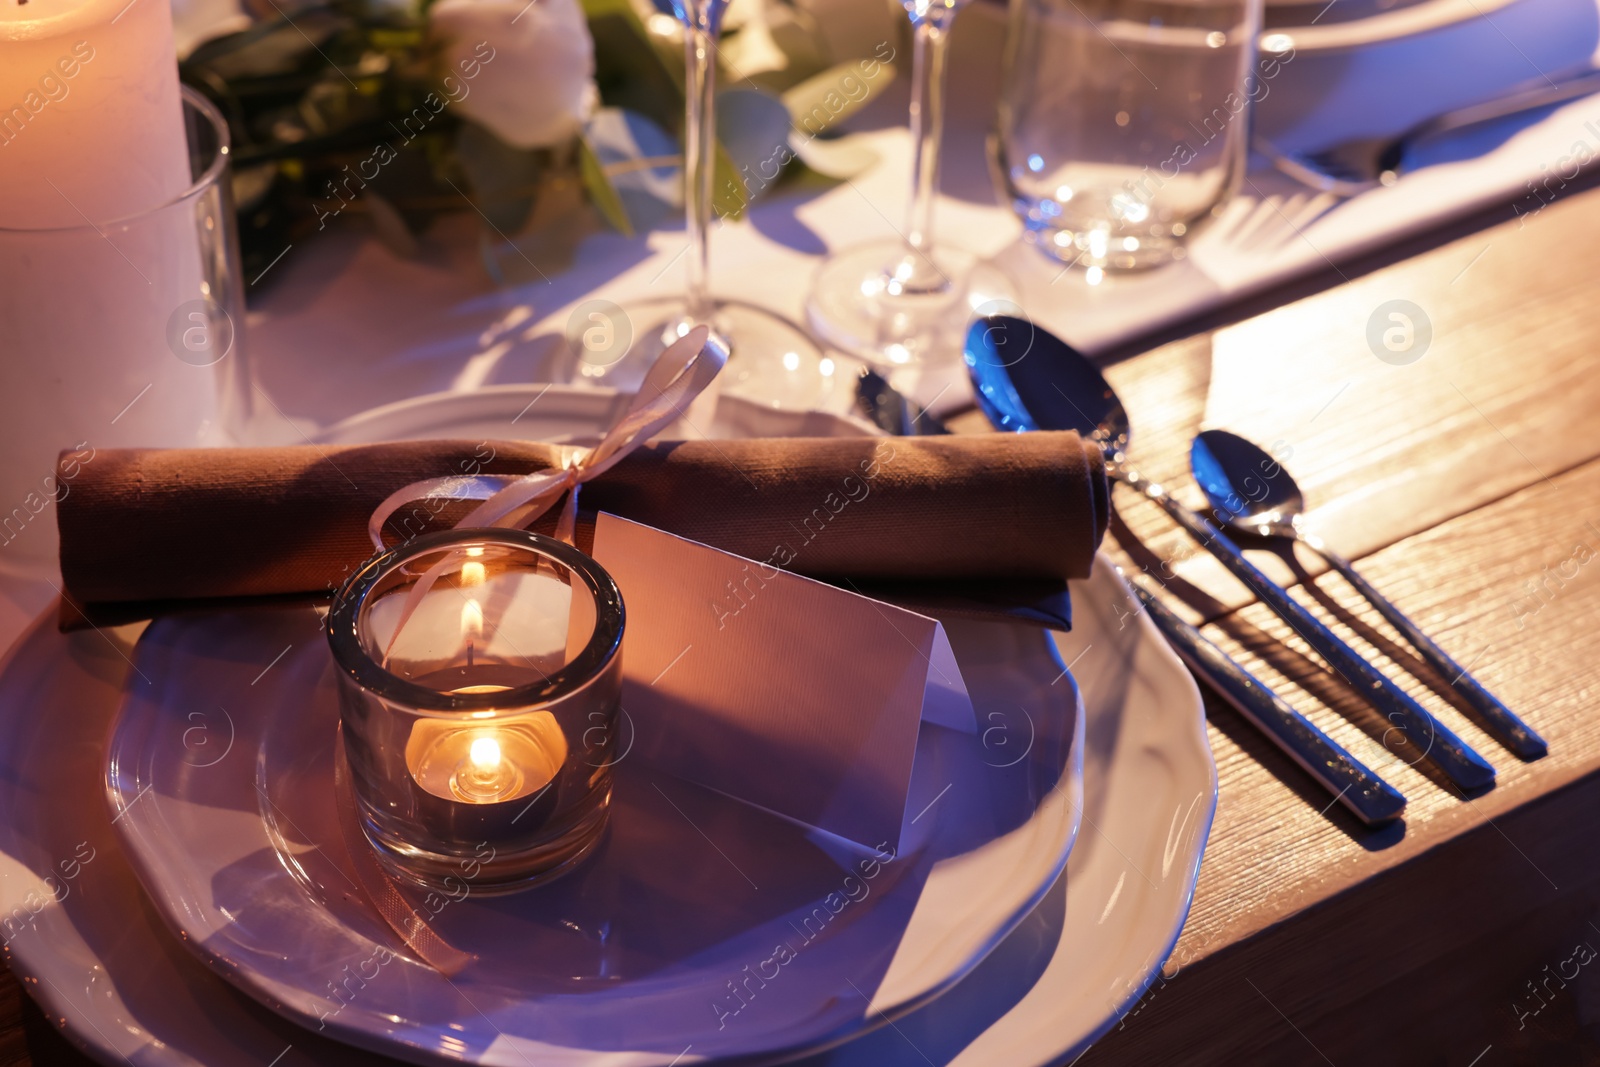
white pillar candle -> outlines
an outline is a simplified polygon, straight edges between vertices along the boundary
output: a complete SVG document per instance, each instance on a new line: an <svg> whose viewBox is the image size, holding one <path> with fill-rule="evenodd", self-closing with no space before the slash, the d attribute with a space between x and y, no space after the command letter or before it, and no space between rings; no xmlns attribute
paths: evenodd
<svg viewBox="0 0 1600 1067"><path fill-rule="evenodd" d="M0 228L54 228L106 222L151 209L182 193L191 184L169 0L0 0Z"/></svg>
<svg viewBox="0 0 1600 1067"><path fill-rule="evenodd" d="M240 367L232 321L216 310L237 281L226 274L227 201L214 185L195 192L167 0L0 0L0 354L0 394L11 401L0 430L0 572L39 574L56 556L53 504L71 490L70 479L55 476L57 451L74 447L89 464L106 447L218 444L219 386Z"/></svg>

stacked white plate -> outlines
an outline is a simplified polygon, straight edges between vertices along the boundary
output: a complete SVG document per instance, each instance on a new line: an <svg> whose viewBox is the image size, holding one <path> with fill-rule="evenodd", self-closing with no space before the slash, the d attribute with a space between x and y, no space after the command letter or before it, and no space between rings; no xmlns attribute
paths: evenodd
<svg viewBox="0 0 1600 1067"><path fill-rule="evenodd" d="M437 921L483 960L451 981L399 952L353 883L332 812L331 744L338 715L319 617L309 607L166 619L145 628L61 635L41 617L0 667L0 927L14 972L66 1032L102 1062L171 1065L271 1062L293 1049L298 1063L543 1063L624 1067L702 1062L849 1064L1047 1064L1074 1057L1134 1002L1169 953L1186 914L1215 803L1215 775L1194 682L1141 616L1114 570L1103 560L1073 591L1075 631L1058 635L1015 624L955 622L949 632L981 722L976 739L925 723L909 808L927 812L913 849L872 867L833 842L621 762L613 827L600 857L569 878L531 894L450 902ZM336 426L330 443L423 437L582 439L610 421L618 400L607 393L562 387L506 387L409 401ZM837 416L780 414L729 398L718 413L724 436L862 434L863 426ZM651 801L663 789L676 812Z"/></svg>

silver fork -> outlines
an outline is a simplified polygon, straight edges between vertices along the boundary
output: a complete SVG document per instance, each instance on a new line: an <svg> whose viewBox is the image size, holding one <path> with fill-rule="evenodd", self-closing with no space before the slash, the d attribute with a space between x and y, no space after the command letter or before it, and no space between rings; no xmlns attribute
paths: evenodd
<svg viewBox="0 0 1600 1067"><path fill-rule="evenodd" d="M1553 81L1545 77L1502 97L1435 116L1395 136L1352 139L1324 149L1299 153L1283 152L1263 137L1253 137L1252 148L1270 161L1276 169L1308 187L1346 198L1381 185L1393 185L1399 178L1406 153L1415 143L1441 134L1585 96L1600 89L1600 70L1588 70Z"/></svg>

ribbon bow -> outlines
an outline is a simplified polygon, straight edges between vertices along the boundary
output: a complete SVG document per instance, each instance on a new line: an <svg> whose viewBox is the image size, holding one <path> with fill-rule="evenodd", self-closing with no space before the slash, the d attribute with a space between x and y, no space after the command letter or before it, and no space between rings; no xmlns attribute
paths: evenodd
<svg viewBox="0 0 1600 1067"><path fill-rule="evenodd" d="M382 529L387 520L405 505L427 497L481 501L456 526L518 528L534 522L565 494L566 501L556 528L556 537L571 544L575 531L579 490L584 482L597 477L677 419L723 368L729 355L722 343L711 339L708 326L696 326L663 351L652 366L627 411L592 448L566 447L563 453L561 466L524 475L489 475L441 477L414 482L394 492L381 503L369 519L368 534L378 551L384 548Z"/></svg>

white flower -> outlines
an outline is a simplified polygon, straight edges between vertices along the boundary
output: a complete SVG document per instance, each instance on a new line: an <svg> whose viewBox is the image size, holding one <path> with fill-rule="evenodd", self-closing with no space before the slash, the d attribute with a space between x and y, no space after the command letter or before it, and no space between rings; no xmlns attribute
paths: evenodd
<svg viewBox="0 0 1600 1067"><path fill-rule="evenodd" d="M892 57L900 47L902 36L909 24L899 3L886 3L881 0L785 0L769 13L769 19L788 8L790 17L798 14L802 25L809 25L826 54L826 65L837 64L859 59Z"/></svg>
<svg viewBox="0 0 1600 1067"><path fill-rule="evenodd" d="M594 46L579 0L439 0L429 11L431 33L443 43L444 89L452 106L464 117L479 123L507 143L524 149L560 144L578 133L597 105L598 95L594 82Z"/></svg>

